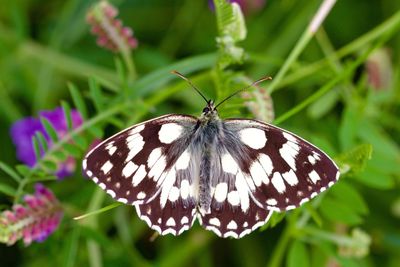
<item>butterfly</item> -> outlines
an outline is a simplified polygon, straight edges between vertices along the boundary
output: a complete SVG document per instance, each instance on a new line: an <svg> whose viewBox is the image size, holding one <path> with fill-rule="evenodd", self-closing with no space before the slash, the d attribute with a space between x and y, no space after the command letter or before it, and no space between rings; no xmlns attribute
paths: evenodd
<svg viewBox="0 0 400 267"><path fill-rule="evenodd" d="M219 118L217 108L224 100L216 106L212 100L207 100L195 86L178 72L173 72L188 81L207 103L200 117L172 114L163 116L137 124L118 133L99 144L85 156L82 164L84 173L117 201L135 206L138 216L153 229L162 235L169 234L178 235L190 228L197 218L200 225L222 237L240 238L266 223L274 211L280 212L290 210L300 206L333 185L338 179L340 174L337 166L325 153L305 140L285 130L260 121L240 118L223 120Z"/></svg>

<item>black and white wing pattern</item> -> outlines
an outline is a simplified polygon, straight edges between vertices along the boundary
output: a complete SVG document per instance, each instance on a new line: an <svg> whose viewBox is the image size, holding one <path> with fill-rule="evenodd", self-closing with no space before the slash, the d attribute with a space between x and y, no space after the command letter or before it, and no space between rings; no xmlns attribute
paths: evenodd
<svg viewBox="0 0 400 267"><path fill-rule="evenodd" d="M239 238L253 231L266 223L272 214L272 212L266 209L253 198L248 182L245 174L239 166L240 166L229 152L225 146L227 138L220 141L216 140L217 144L212 154L212 165L210 171L210 178L211 186L210 191L211 201L208 210L200 206L198 215L200 224L205 228L212 231L221 237L230 237Z"/></svg>
<svg viewBox="0 0 400 267"><path fill-rule="evenodd" d="M254 120L240 119L229 119L224 121L225 131L229 133L234 133L238 138L244 147L239 149L243 151L239 154L234 146L227 146L228 151L236 157L235 160L239 165L244 176L251 194L252 199L267 210L276 211L290 210L295 208L308 201L334 184L338 179L340 174L338 168L333 161L323 152L308 142L292 133L271 125Z"/></svg>
<svg viewBox="0 0 400 267"><path fill-rule="evenodd" d="M189 139L197 121L196 117L181 115L168 115L135 125L109 138L97 146L87 154L83 161L83 171L89 177L112 197L118 201L127 204L135 205L140 218L148 223L150 227L163 234L169 233L178 234L187 229L193 224L195 212L195 203L193 189L192 169L197 168L194 160L190 161L190 156L187 150Z"/></svg>
<svg viewBox="0 0 400 267"><path fill-rule="evenodd" d="M184 115L167 115L131 127L107 139L87 154L83 162L83 170L90 178L117 201L135 206L138 215L153 229L163 235L168 234L178 235L190 228L197 218L203 227L216 233L218 236L240 238L266 223L274 211L289 210L299 206L334 184L339 177L339 171L334 162L319 149L293 134L274 126L253 120L237 119L219 120L215 108L210 101L200 118Z"/></svg>

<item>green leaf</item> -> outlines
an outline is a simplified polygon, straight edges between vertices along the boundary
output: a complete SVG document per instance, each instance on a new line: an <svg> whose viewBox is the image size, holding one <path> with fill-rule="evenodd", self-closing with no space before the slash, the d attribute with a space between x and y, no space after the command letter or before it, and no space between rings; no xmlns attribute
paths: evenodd
<svg viewBox="0 0 400 267"><path fill-rule="evenodd" d="M360 114L360 111L355 108L349 107L347 107L344 112L343 115L342 121L339 127L339 138L341 146L343 150L347 150L354 146L357 142L356 139L358 135L359 129L363 128L364 127L360 127L362 119L362 114Z"/></svg>
<svg viewBox="0 0 400 267"><path fill-rule="evenodd" d="M17 182L19 183L20 182L22 178L18 175L18 173L14 171L12 167L8 166L7 164L1 161L0 162L0 169L7 174Z"/></svg>
<svg viewBox="0 0 400 267"><path fill-rule="evenodd" d="M87 140L83 137L79 135L77 135L73 136L73 140L76 144L76 145L80 147L80 149L85 150L87 149L88 145L88 144Z"/></svg>
<svg viewBox="0 0 400 267"><path fill-rule="evenodd" d="M51 154L53 154L55 158L58 158L56 159L60 162L62 162L66 160L68 156L66 155L64 151L55 151Z"/></svg>
<svg viewBox="0 0 400 267"><path fill-rule="evenodd" d="M70 130L73 128L73 124L71 116L71 110L70 105L65 101L61 101L64 114L67 124L67 129Z"/></svg>
<svg viewBox="0 0 400 267"><path fill-rule="evenodd" d="M310 266L310 263L309 254L305 245L301 242L296 240L296 241L292 242L289 249L287 263L287 267L299 267L297 266L305 267Z"/></svg>
<svg viewBox="0 0 400 267"><path fill-rule="evenodd" d="M48 149L48 146L47 141L42 133L43 132L37 131L35 134L37 139L38 139L39 142L41 147L45 153Z"/></svg>
<svg viewBox="0 0 400 267"><path fill-rule="evenodd" d="M328 195L322 200L320 208L320 212L325 218L334 222L341 222L350 225L354 225L362 223L362 218L349 207L347 203L342 202Z"/></svg>
<svg viewBox="0 0 400 267"><path fill-rule="evenodd" d="M81 156L81 151L77 146L67 143L63 145L64 150L69 154L74 157L77 158Z"/></svg>
<svg viewBox="0 0 400 267"><path fill-rule="evenodd" d="M245 24L245 20L239 5L236 3L231 3L225 0L214 0L215 8L216 12L219 35L216 40L219 48L219 59L218 64L221 69L223 69L232 64L241 64L244 60L245 53L243 48L236 46L236 43L245 39L247 34L247 30Z"/></svg>
<svg viewBox="0 0 400 267"><path fill-rule="evenodd" d="M89 81L89 90L91 98L92 99L94 104L97 111L102 111L104 107L104 99L99 86L95 79L94 78L90 78Z"/></svg>
<svg viewBox="0 0 400 267"><path fill-rule="evenodd" d="M340 155L335 159L340 167L341 174L354 175L360 173L365 167L367 161L371 158L372 152L372 146L369 144L363 144L356 147L351 150Z"/></svg>
<svg viewBox="0 0 400 267"><path fill-rule="evenodd" d="M41 161L42 166L43 166L51 172L53 172L57 171L57 163L54 162L50 160L43 160L45 161Z"/></svg>
<svg viewBox="0 0 400 267"><path fill-rule="evenodd" d="M390 189L394 187L395 185L394 178L390 175L381 172L381 170L378 170L370 166L367 166L365 170L361 173L354 177L356 179L362 183L373 188L382 189Z"/></svg>
<svg viewBox="0 0 400 267"><path fill-rule="evenodd" d="M0 184L0 192L4 194L9 196L14 197L16 193L16 190L10 186L6 184Z"/></svg>
<svg viewBox="0 0 400 267"><path fill-rule="evenodd" d="M23 176L27 176L31 171L31 170L28 166L21 164L17 165L15 166L17 167L15 167L18 172Z"/></svg>
<svg viewBox="0 0 400 267"><path fill-rule="evenodd" d="M68 85L71 96L75 106L80 113L83 119L86 119L87 117L87 109L84 101L82 96L79 91L79 90L74 84L70 83Z"/></svg>
<svg viewBox="0 0 400 267"><path fill-rule="evenodd" d="M354 189L354 188L344 181L342 181L338 183L330 190L331 197L332 196L344 203L347 203L351 209L359 214L364 215L368 213L368 207L363 198L358 192L358 191Z"/></svg>
<svg viewBox="0 0 400 267"><path fill-rule="evenodd" d="M39 142L36 137L37 136L32 136L32 142L33 146L36 159L36 161L39 161L41 157L41 151Z"/></svg>
<svg viewBox="0 0 400 267"><path fill-rule="evenodd" d="M338 88L335 89L330 91L311 104L307 110L309 116L313 119L319 119L321 118L331 111L339 100L340 96Z"/></svg>
<svg viewBox="0 0 400 267"><path fill-rule="evenodd" d="M88 132L92 134L94 137L98 138L102 138L103 134L103 130L99 127L97 126L93 126L89 128L88 127Z"/></svg>
<svg viewBox="0 0 400 267"><path fill-rule="evenodd" d="M236 3L231 3L225 0L214 0L215 7L217 19L217 23L220 36L230 36L234 42L241 41L245 39L247 34L247 29L246 29L244 17L239 5Z"/></svg>
<svg viewBox="0 0 400 267"><path fill-rule="evenodd" d="M57 142L58 138L57 132L56 131L52 125L46 118L42 117L40 119L42 124L45 129L46 133L50 136L50 138L54 143Z"/></svg>

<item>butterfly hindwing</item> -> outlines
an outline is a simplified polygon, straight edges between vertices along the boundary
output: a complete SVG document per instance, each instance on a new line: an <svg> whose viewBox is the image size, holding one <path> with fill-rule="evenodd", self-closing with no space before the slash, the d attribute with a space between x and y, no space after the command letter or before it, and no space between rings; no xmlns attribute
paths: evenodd
<svg viewBox="0 0 400 267"><path fill-rule="evenodd" d="M194 177L198 177L198 166L199 162L194 152L187 148L184 152L180 154L173 166L161 174L161 177L165 177L159 191L154 198L145 203L135 205L137 212L141 219L145 221L153 229L163 235L170 233L174 235L178 235L192 226L196 217L197 199L197 181Z"/></svg>
<svg viewBox="0 0 400 267"><path fill-rule="evenodd" d="M230 237L239 238L253 231L267 222L272 212L267 210L261 205L255 202L245 177L238 163L234 158L227 150L225 146L228 140L226 139L217 140L216 148L213 152L212 159L213 164L210 172L211 190L211 201L209 210L199 208L199 221L204 228L211 230L219 236L224 237Z"/></svg>
<svg viewBox="0 0 400 267"><path fill-rule="evenodd" d="M334 184L339 177L339 173L338 168L332 160L323 152L308 142L287 131L274 126L253 120L239 119L230 119L225 121L226 131L236 133L241 142L246 148L242 149L245 153L235 153L238 157L237 162L242 163L241 167L253 197L257 201L267 209L280 211L285 210L289 210L299 206Z"/></svg>
<svg viewBox="0 0 400 267"><path fill-rule="evenodd" d="M87 154L83 162L83 172L115 199L121 202L131 204L144 203L156 196L162 188L164 181L169 170L176 161L185 148L185 144L188 134L187 129L192 129L197 120L196 118L190 116L178 115L167 115L139 124L135 125L109 138L97 146Z"/></svg>

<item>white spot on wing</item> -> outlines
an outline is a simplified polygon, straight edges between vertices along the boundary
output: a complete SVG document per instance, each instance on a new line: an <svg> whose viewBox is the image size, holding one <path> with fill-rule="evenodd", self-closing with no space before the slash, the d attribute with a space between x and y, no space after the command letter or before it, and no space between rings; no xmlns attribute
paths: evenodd
<svg viewBox="0 0 400 267"><path fill-rule="evenodd" d="M105 192L107 193L113 198L115 198L116 194L113 190L109 189Z"/></svg>
<svg viewBox="0 0 400 267"><path fill-rule="evenodd" d="M225 201L225 200L227 196L228 187L227 183L221 183L217 184L217 185L215 189L214 196L214 197L216 201L221 202Z"/></svg>
<svg viewBox="0 0 400 267"><path fill-rule="evenodd" d="M162 184L162 188L160 198L160 205L163 209L164 208L170 191L172 187L175 182L176 178L176 172L174 168L172 168L168 173L163 183Z"/></svg>
<svg viewBox="0 0 400 267"><path fill-rule="evenodd" d="M189 150L185 150L182 154L178 159L175 165L175 167L177 170L186 169L188 167L190 159L190 155L188 151Z"/></svg>
<svg viewBox="0 0 400 267"><path fill-rule="evenodd" d="M136 172L132 178L132 184L133 186L137 186L145 177L147 173L146 172L145 166L142 164Z"/></svg>
<svg viewBox="0 0 400 267"><path fill-rule="evenodd" d="M286 188L286 187L282 178L281 174L279 172L275 172L272 177L271 181L276 190L280 193L281 193L285 192Z"/></svg>
<svg viewBox="0 0 400 267"><path fill-rule="evenodd" d="M147 163L148 168L150 168L154 165L161 155L161 148L155 148L157 149L153 149L148 158Z"/></svg>
<svg viewBox="0 0 400 267"><path fill-rule="evenodd" d="M128 177L129 177L137 170L138 166L138 165L135 164L131 161L129 161L125 166L122 171L123 176Z"/></svg>
<svg viewBox="0 0 400 267"><path fill-rule="evenodd" d="M130 130L129 134L132 135L137 134L135 133L140 133L145 127L145 125L143 124L141 125L140 125L136 127L131 130Z"/></svg>
<svg viewBox="0 0 400 267"><path fill-rule="evenodd" d="M316 162L316 159L311 155L308 156L308 160L313 166Z"/></svg>
<svg viewBox="0 0 400 267"><path fill-rule="evenodd" d="M237 225L235 221L233 220L231 220L227 226L227 230L228 229L234 230L237 229Z"/></svg>
<svg viewBox="0 0 400 267"><path fill-rule="evenodd" d="M101 170L102 170L104 174L106 174L110 171L113 166L113 165L110 161L106 161L108 162L105 162L101 168Z"/></svg>
<svg viewBox="0 0 400 267"><path fill-rule="evenodd" d="M87 159L85 159L82 161L82 165L83 169L86 169L87 167Z"/></svg>
<svg viewBox="0 0 400 267"><path fill-rule="evenodd" d="M181 218L181 224L187 224L189 222L188 217L184 216Z"/></svg>
<svg viewBox="0 0 400 267"><path fill-rule="evenodd" d="M260 183L269 184L269 180L267 175L265 171L262 167L258 160L255 160L252 164L250 168L250 173L256 186L260 186L262 184Z"/></svg>
<svg viewBox="0 0 400 267"><path fill-rule="evenodd" d="M185 199L189 196L190 185L189 184L188 180L185 179L181 181L180 193L182 198Z"/></svg>
<svg viewBox="0 0 400 267"><path fill-rule="evenodd" d="M90 177L93 175L92 171L89 170L85 173Z"/></svg>
<svg viewBox="0 0 400 267"><path fill-rule="evenodd" d="M227 153L223 155L221 159L221 164L224 171L229 173L236 174L238 169L238 167L235 161L230 154Z"/></svg>
<svg viewBox="0 0 400 267"><path fill-rule="evenodd" d="M125 198L119 198L118 201L122 203L127 204L128 200Z"/></svg>
<svg viewBox="0 0 400 267"><path fill-rule="evenodd" d="M250 204L249 201L249 197L248 186L242 172L239 171L237 175L236 176L235 186L239 194L240 201L240 205L243 212L247 212L248 209Z"/></svg>
<svg viewBox="0 0 400 267"><path fill-rule="evenodd" d="M209 221L209 223L218 227L220 226L220 220L218 218L214 217L215 218L211 218Z"/></svg>
<svg viewBox="0 0 400 267"><path fill-rule="evenodd" d="M179 189L175 186L173 186L170 191L168 197L168 198L171 202L175 202L179 197L180 193Z"/></svg>
<svg viewBox="0 0 400 267"><path fill-rule="evenodd" d="M158 134L159 138L159 139L162 143L169 144L173 142L175 140L180 136L183 129L184 128L176 123L168 123L162 125L160 130Z"/></svg>
<svg viewBox="0 0 400 267"><path fill-rule="evenodd" d="M149 172L149 177L153 177L154 181L157 181L160 176L163 172L166 166L166 161L164 156L161 156L154 165Z"/></svg>
<svg viewBox="0 0 400 267"><path fill-rule="evenodd" d="M298 184L298 179L296 175L292 169L291 170L282 174L283 177L289 185L293 186Z"/></svg>
<svg viewBox="0 0 400 267"><path fill-rule="evenodd" d="M314 170L310 172L309 175L310 178L313 183L316 184L319 179L320 181L320 175L319 177L318 173Z"/></svg>
<svg viewBox="0 0 400 267"><path fill-rule="evenodd" d="M108 152L111 157L115 152L117 149L117 147L115 146L109 146L111 147L107 147Z"/></svg>
<svg viewBox="0 0 400 267"><path fill-rule="evenodd" d="M169 226L175 226L176 224L176 223L173 217L171 217L167 220L166 225Z"/></svg>
<svg viewBox="0 0 400 267"><path fill-rule="evenodd" d="M232 191L228 193L228 201L232 206L236 206L239 205L240 201L239 194L237 191Z"/></svg>
<svg viewBox="0 0 400 267"><path fill-rule="evenodd" d="M282 157L291 168L292 169L296 172L296 168L295 159L298 154L299 146L297 145L298 144L286 142L288 143L283 144L282 148L280 148L279 152Z"/></svg>
<svg viewBox="0 0 400 267"><path fill-rule="evenodd" d="M268 199L266 202L268 205L274 206L277 205L277 200L273 198Z"/></svg>
<svg viewBox="0 0 400 267"><path fill-rule="evenodd" d="M129 137L127 140L127 144L129 151L129 152L126 159L125 158L125 162L131 161L143 148L145 141L144 143L143 137L138 134L134 136L136 137L131 139Z"/></svg>
<svg viewBox="0 0 400 267"><path fill-rule="evenodd" d="M266 172L268 176L271 176L273 168L272 160L271 159L268 155L264 154L260 154L258 159L265 172Z"/></svg>
<svg viewBox="0 0 400 267"><path fill-rule="evenodd" d="M245 144L254 149L260 149L264 147L267 141L266 135L264 131L260 129L256 128L248 128L241 130L239 133L241 141Z"/></svg>
<svg viewBox="0 0 400 267"><path fill-rule="evenodd" d="M146 197L146 193L142 191L138 193L137 196L138 199L144 199Z"/></svg>
<svg viewBox="0 0 400 267"><path fill-rule="evenodd" d="M297 139L291 134L284 132L283 131L283 136L288 140L292 142L297 143Z"/></svg>

